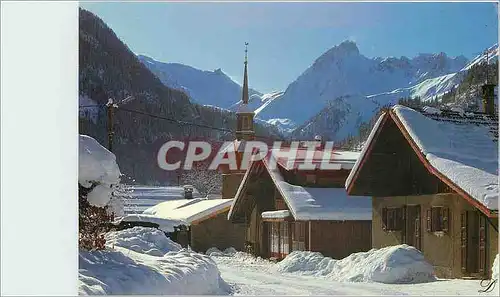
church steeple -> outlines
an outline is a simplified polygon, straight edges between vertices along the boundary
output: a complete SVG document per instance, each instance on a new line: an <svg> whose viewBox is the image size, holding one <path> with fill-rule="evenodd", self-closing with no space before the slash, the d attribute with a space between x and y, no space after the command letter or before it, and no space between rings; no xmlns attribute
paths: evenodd
<svg viewBox="0 0 500 297"><path fill-rule="evenodd" d="M241 103L238 108L236 115L237 115L237 121L236 138L239 140L253 140L254 136L254 129L253 122L254 112L250 109L248 105L249 101L248 80L247 68L248 62L248 42L245 42L245 51L244 70L244 74Z"/></svg>

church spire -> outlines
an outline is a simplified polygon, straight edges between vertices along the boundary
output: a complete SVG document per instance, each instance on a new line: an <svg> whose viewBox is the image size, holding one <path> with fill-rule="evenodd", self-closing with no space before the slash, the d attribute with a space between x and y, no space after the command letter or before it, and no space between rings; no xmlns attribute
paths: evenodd
<svg viewBox="0 0 500 297"><path fill-rule="evenodd" d="M242 103L244 104L248 104L249 95L248 90L248 82L247 69L248 59L247 55L248 49L248 42L245 42L245 52L244 71L244 77L242 95Z"/></svg>
<svg viewBox="0 0 500 297"><path fill-rule="evenodd" d="M253 122L254 112L248 106L249 101L248 78L247 70L248 58L247 54L248 52L248 42L245 42L245 50L244 73L244 78L243 83L241 104L240 104L236 113L237 119L236 139L241 140L250 140L254 138L254 129Z"/></svg>

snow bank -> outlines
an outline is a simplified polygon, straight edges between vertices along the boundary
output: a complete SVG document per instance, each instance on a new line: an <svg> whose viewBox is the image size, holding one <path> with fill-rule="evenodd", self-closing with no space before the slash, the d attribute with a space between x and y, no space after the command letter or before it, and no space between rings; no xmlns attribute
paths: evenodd
<svg viewBox="0 0 500 297"><path fill-rule="evenodd" d="M494 261L492 268L492 279L497 279L498 281L499 269L499 255L497 254Z"/></svg>
<svg viewBox="0 0 500 297"><path fill-rule="evenodd" d="M206 251L206 255L211 256L234 256L238 251L232 247L228 248L223 251L221 251L217 248L215 247L211 247L213 248L210 248Z"/></svg>
<svg viewBox="0 0 500 297"><path fill-rule="evenodd" d="M158 225L158 228L164 232L175 232L175 227L183 225L187 225L187 223L183 221L159 218L152 215L146 214L129 214L122 218L119 222L145 222L154 224Z"/></svg>
<svg viewBox="0 0 500 297"><path fill-rule="evenodd" d="M394 283L420 283L434 281L435 279L433 268L424 258L422 253L413 247L406 245L398 245L379 249L373 249L367 252L355 253L341 260L337 260L322 256L321 254L316 252L294 251L283 260L277 264L279 272L293 272L305 275L322 276L338 281L365 282Z"/></svg>
<svg viewBox="0 0 500 297"><path fill-rule="evenodd" d="M117 164L115 155L105 148L94 139L86 135L80 135L79 138L79 177L78 175L79 184L85 187L90 187L95 182L99 184L87 195L88 201L93 205L100 207L106 206L111 198L112 186L119 183L121 173Z"/></svg>
<svg viewBox="0 0 500 297"><path fill-rule="evenodd" d="M235 250L235 249L231 247L221 251L216 248L211 248L207 250L206 254L215 260L220 265L235 265L235 264L241 267L255 267L257 266L267 270L269 267L273 267L274 263L266 259L261 258L245 252Z"/></svg>
<svg viewBox="0 0 500 297"><path fill-rule="evenodd" d="M137 227L115 232L110 232L105 235L107 247L113 247L117 246L129 249L137 252L154 256L162 256L171 251L178 251L182 249L181 245L178 244L169 239L162 231L153 228Z"/></svg>
<svg viewBox="0 0 500 297"><path fill-rule="evenodd" d="M86 295L104 294L123 295L136 294L145 295L155 294L170 295L187 295L220 294L227 290L227 285L220 277L220 273L215 263L207 256L184 250L177 252L170 252L161 258L138 253L124 249L121 251L100 251L92 252L80 251L79 258L79 295Z"/></svg>
<svg viewBox="0 0 500 297"><path fill-rule="evenodd" d="M191 295L224 294L228 292L228 285L221 279L220 274L215 262L208 256L183 249L155 229L149 228L136 227L128 230L114 232L107 235L107 250L99 251L79 251L79 295L109 294L128 295L132 294L149 295L157 294L166 295Z"/></svg>

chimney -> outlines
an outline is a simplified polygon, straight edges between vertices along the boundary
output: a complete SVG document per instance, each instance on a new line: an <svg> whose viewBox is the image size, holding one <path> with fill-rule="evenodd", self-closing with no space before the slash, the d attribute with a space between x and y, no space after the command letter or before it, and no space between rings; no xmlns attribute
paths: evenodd
<svg viewBox="0 0 500 297"><path fill-rule="evenodd" d="M184 198L187 199L193 199L193 187L189 185L185 185L184 187L183 185L184 191Z"/></svg>
<svg viewBox="0 0 500 297"><path fill-rule="evenodd" d="M495 115L494 93L495 84L488 83L482 86L482 94L483 112L489 115Z"/></svg>
<svg viewBox="0 0 500 297"><path fill-rule="evenodd" d="M323 139L321 135L316 135L314 138L314 140L320 144L319 147L319 149L324 149L324 144Z"/></svg>

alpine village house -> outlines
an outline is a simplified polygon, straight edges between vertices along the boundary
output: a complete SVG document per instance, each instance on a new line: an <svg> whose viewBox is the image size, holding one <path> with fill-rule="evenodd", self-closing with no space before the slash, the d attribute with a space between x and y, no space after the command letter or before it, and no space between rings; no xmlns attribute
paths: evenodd
<svg viewBox="0 0 500 297"><path fill-rule="evenodd" d="M336 151L317 149L314 157L306 156L306 150L299 148L296 155L286 159L273 157L274 151L270 149L271 158L251 162L247 170L231 170L226 164L220 167L223 177L222 198L233 199L227 218L231 222L244 228L245 246L247 251L264 258L282 259L292 251L301 250L320 252L324 255L339 259L354 253L371 249L371 221L372 217L371 197L348 197L344 185L351 169L359 156L359 152ZM242 165L242 157L246 142L255 139L253 124L254 113L248 106L248 97L247 55L245 50L244 76L242 98L237 114L236 139L226 147L225 153L229 151L235 154L238 165ZM324 170L317 167L311 170L297 170L297 166L305 162L311 162L318 166L325 154L334 169ZM270 166L274 159L276 166Z"/></svg>
<svg viewBox="0 0 500 297"><path fill-rule="evenodd" d="M371 196L373 209L372 224L372 246L378 248L405 243L419 249L434 267L438 277L451 278L482 278L491 277L491 266L498 251L498 118L494 102L494 85L487 84L482 87L483 112L445 111L427 107L420 111L397 105L385 111L377 121L359 157L346 182L346 188L349 195Z"/></svg>

